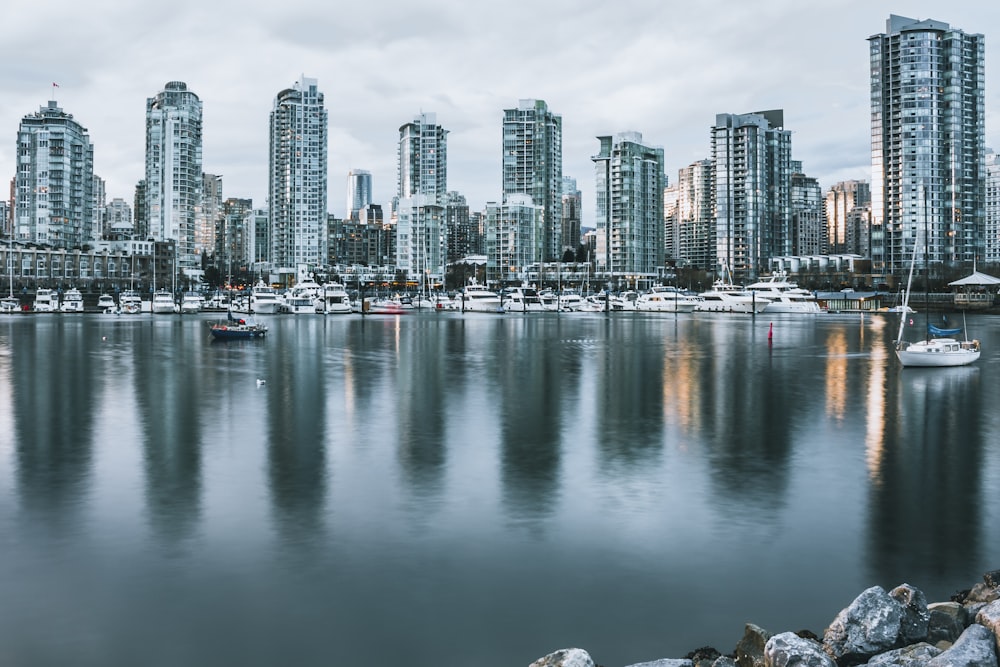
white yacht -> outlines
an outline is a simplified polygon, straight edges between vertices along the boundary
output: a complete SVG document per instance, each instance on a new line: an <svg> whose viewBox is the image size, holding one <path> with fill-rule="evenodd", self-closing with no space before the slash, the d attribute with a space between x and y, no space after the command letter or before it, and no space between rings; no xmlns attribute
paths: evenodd
<svg viewBox="0 0 1000 667"><path fill-rule="evenodd" d="M75 312L78 313L84 311L84 307L83 298L81 292L75 288L71 288L64 293L60 305L60 312L67 313Z"/></svg>
<svg viewBox="0 0 1000 667"><path fill-rule="evenodd" d="M307 278L298 282L285 293L282 306L278 309L281 312L297 314L306 313L315 313L321 311L322 307L321 286L311 278Z"/></svg>
<svg viewBox="0 0 1000 667"><path fill-rule="evenodd" d="M352 312L352 306L349 294L343 284L335 282L327 282L322 287L322 304L321 311L326 314L348 314Z"/></svg>
<svg viewBox="0 0 1000 667"><path fill-rule="evenodd" d="M97 304L98 311L105 314L114 314L117 310L117 305L114 300L114 298L109 294L105 293L100 295Z"/></svg>
<svg viewBox="0 0 1000 667"><path fill-rule="evenodd" d="M45 288L37 288L33 306L34 312L56 312L58 308L55 292L51 289Z"/></svg>
<svg viewBox="0 0 1000 667"><path fill-rule="evenodd" d="M134 290L126 290L121 293L119 297L120 313L130 315L139 314L142 309L142 303L141 298L138 292Z"/></svg>
<svg viewBox="0 0 1000 667"><path fill-rule="evenodd" d="M690 313L694 311L699 302L698 297L692 296L673 286L655 286L650 290L637 296L634 302L634 309L638 311L654 312Z"/></svg>
<svg viewBox="0 0 1000 667"><path fill-rule="evenodd" d="M782 271L774 274L761 281L748 285L747 289L753 292L759 297L765 297L769 302L761 312L770 313L818 314L823 312L814 295L810 292L789 281L786 273Z"/></svg>
<svg viewBox="0 0 1000 667"><path fill-rule="evenodd" d="M484 285L474 282L468 285L463 289L458 298L459 302L459 309L463 311L478 312L503 313L504 309L501 304L500 298L498 294L490 290Z"/></svg>
<svg viewBox="0 0 1000 667"><path fill-rule="evenodd" d="M762 313L771 300L755 292L752 292L739 285L716 280L711 289L700 294L700 301L695 308L695 312L757 313Z"/></svg>
<svg viewBox="0 0 1000 667"><path fill-rule="evenodd" d="M261 282L259 282L252 287L250 297L250 310L255 314L273 314L279 312L282 301L277 291L273 288Z"/></svg>
<svg viewBox="0 0 1000 667"><path fill-rule="evenodd" d="M180 312L183 314L197 313L201 311L203 306L203 301L201 295L196 292L185 292L182 297L180 308Z"/></svg>
<svg viewBox="0 0 1000 667"><path fill-rule="evenodd" d="M171 314L177 312L176 306L173 295L169 291L160 289L154 292L151 303L151 312L155 314Z"/></svg>
<svg viewBox="0 0 1000 667"><path fill-rule="evenodd" d="M522 285L504 290L502 300L505 312L543 312L545 309L541 299L536 288L526 285Z"/></svg>

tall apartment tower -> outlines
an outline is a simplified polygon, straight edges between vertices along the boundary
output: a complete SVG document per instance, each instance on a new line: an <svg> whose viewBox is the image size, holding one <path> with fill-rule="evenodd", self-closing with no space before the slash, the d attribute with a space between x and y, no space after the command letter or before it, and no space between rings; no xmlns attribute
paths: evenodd
<svg viewBox="0 0 1000 667"><path fill-rule="evenodd" d="M714 165L715 237L717 271L729 270L739 282L755 278L769 267L769 257L791 255L791 221L790 198L791 170L791 132L784 129L783 110L770 110L745 114L718 114L711 132L711 158Z"/></svg>
<svg viewBox="0 0 1000 667"><path fill-rule="evenodd" d="M93 149L86 129L60 108L55 101L50 101L36 113L24 117L19 126L16 151L18 161L14 184L13 238L19 241L50 245L57 248L72 248L92 239L95 214L93 208Z"/></svg>
<svg viewBox="0 0 1000 667"><path fill-rule="evenodd" d="M932 266L969 264L984 254L985 147L984 38L982 34L967 34L938 20L918 20L890 14L885 33L870 36L871 84L873 270L902 275L916 246L920 255L927 249Z"/></svg>
<svg viewBox="0 0 1000 667"><path fill-rule="evenodd" d="M639 276L651 279L656 277L658 267L664 266L664 149L645 144L639 132L626 132L613 136L600 136L600 153L591 159L595 162L598 245L596 258L598 271L608 272L615 281L623 275Z"/></svg>
<svg viewBox="0 0 1000 667"><path fill-rule="evenodd" d="M445 220L445 206L447 202L447 130L438 124L435 113L421 113L412 121L399 127L397 207L396 212L396 267L414 278L443 280L447 258L447 226Z"/></svg>
<svg viewBox="0 0 1000 667"><path fill-rule="evenodd" d="M681 263L703 270L712 270L716 264L715 241L715 221L713 209L713 165L711 160L705 159L693 163L678 170L676 210L676 231L675 236L677 240L676 257Z"/></svg>
<svg viewBox="0 0 1000 667"><path fill-rule="evenodd" d="M325 266L327 255L327 209L328 113L324 105L324 94L318 91L316 79L303 76L293 86L278 93L270 116L269 199L271 258L272 267L279 272L295 274L300 264L313 269Z"/></svg>
<svg viewBox="0 0 1000 667"><path fill-rule="evenodd" d="M372 203L372 176L370 172L365 170L355 169L348 172L347 187L346 219L354 221L359 221L360 211Z"/></svg>
<svg viewBox="0 0 1000 667"><path fill-rule="evenodd" d="M540 231L542 238L539 256L533 261L557 261L561 259L564 243L562 237L562 117L551 112L543 100L521 99L517 108L504 110L503 133L503 198L516 194L524 194L531 197L535 205L541 207Z"/></svg>
<svg viewBox="0 0 1000 667"><path fill-rule="evenodd" d="M569 251L576 253L581 243L582 207L582 194L577 185L576 178L563 177L563 181L561 201L561 231L563 250L563 254Z"/></svg>
<svg viewBox="0 0 1000 667"><path fill-rule="evenodd" d="M221 175L209 174L205 173L203 177L202 195L196 217L195 244L195 250L198 255L209 254L214 254L216 245L215 240L216 231L223 204L223 180Z"/></svg>
<svg viewBox="0 0 1000 667"><path fill-rule="evenodd" d="M868 207L871 201L871 191L869 183L865 181L852 180L835 183L825 194L825 207L827 231L827 244L829 253L849 253L867 255L856 241L858 236L852 232L849 222L854 209Z"/></svg>
<svg viewBox="0 0 1000 667"><path fill-rule="evenodd" d="M815 255L828 253L825 229L825 210L822 190L817 180L802 173L801 162L792 160L792 171L790 186L791 232L791 255Z"/></svg>
<svg viewBox="0 0 1000 667"><path fill-rule="evenodd" d="M986 163L985 208L985 262L990 263L1000 263L1000 155L988 150Z"/></svg>
<svg viewBox="0 0 1000 667"><path fill-rule="evenodd" d="M195 251L196 210L200 203L202 188L202 104L197 95L189 90L184 82L174 81L166 83L163 91L148 99L146 105L145 197L145 227L149 237L157 241L175 240L177 268L185 272L196 272L201 270L200 260Z"/></svg>

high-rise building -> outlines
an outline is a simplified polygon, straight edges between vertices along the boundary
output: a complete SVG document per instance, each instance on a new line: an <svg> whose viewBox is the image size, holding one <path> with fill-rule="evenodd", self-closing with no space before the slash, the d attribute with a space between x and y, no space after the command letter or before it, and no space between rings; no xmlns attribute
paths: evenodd
<svg viewBox="0 0 1000 667"><path fill-rule="evenodd" d="M23 117L19 127L16 147L17 167L15 178L13 238L19 241L48 245L58 248L71 248L92 240L94 222L93 197L93 149L86 129L60 108L55 101L50 101L36 113Z"/></svg>
<svg viewBox="0 0 1000 667"><path fill-rule="evenodd" d="M105 238L120 240L131 239L135 233L132 209L124 199L115 198L105 206L105 228L103 233Z"/></svg>
<svg viewBox="0 0 1000 667"><path fill-rule="evenodd" d="M985 204L985 262L990 263L1000 263L1000 154L988 150L986 163Z"/></svg>
<svg viewBox="0 0 1000 667"><path fill-rule="evenodd" d="M217 246L221 253L221 269L226 276L239 274L244 275L248 273L256 279L252 258L255 241L255 234L251 226L253 208L252 199L228 198L222 202L218 210L222 240Z"/></svg>
<svg viewBox="0 0 1000 667"><path fill-rule="evenodd" d="M447 258L447 227L445 221L445 205L447 201L447 131L437 123L434 113L422 113L412 121L399 127L398 176L396 211L396 266L413 278L443 280Z"/></svg>
<svg viewBox="0 0 1000 667"><path fill-rule="evenodd" d="M827 253L826 241L824 201L822 191L817 180L802 173L801 161L792 161L792 173L790 182L791 240L791 255L815 255Z"/></svg>
<svg viewBox="0 0 1000 667"><path fill-rule="evenodd" d="M328 113L324 106L324 94L318 91L316 79L303 76L293 86L278 93L270 117L270 163L269 198L271 261L273 269L294 275L301 264L314 271L324 265L327 257L327 205Z"/></svg>
<svg viewBox="0 0 1000 667"><path fill-rule="evenodd" d="M365 170L355 169L348 172L347 187L347 220L359 221L359 212L372 202L372 176L370 172Z"/></svg>
<svg viewBox="0 0 1000 667"><path fill-rule="evenodd" d="M715 219L713 209L713 179L714 173L712 161L707 159L698 161L678 170L676 215L677 259L681 264L704 270L712 270L716 265L716 248Z"/></svg>
<svg viewBox="0 0 1000 667"><path fill-rule="evenodd" d="M217 226L223 203L223 180L221 175L204 173L203 178L203 183L201 200L197 210L196 219L195 250L198 255L209 254L214 254L216 245L215 236Z"/></svg>
<svg viewBox="0 0 1000 667"><path fill-rule="evenodd" d="M984 38L982 34L968 34L936 19L918 20L890 14L885 33L870 36L872 164L872 270L902 275L916 246L920 255L926 249L931 266L971 264L984 254L985 115Z"/></svg>
<svg viewBox="0 0 1000 667"><path fill-rule="evenodd" d="M105 217L106 197L106 186L105 182L102 178L95 174L93 177L92 188L92 208L93 214L92 223L92 227L87 236L90 240L99 240L104 238L107 222Z"/></svg>
<svg viewBox="0 0 1000 667"><path fill-rule="evenodd" d="M539 222L542 215L542 207L535 204L530 196L509 194L503 203L487 202L486 225L487 231L484 243L487 257L486 280L499 286L521 283L528 268L538 263L538 248L543 239Z"/></svg>
<svg viewBox="0 0 1000 667"><path fill-rule="evenodd" d="M711 146L714 177L716 271L728 269L738 281L756 278L769 267L769 258L791 255L791 222L790 199L791 167L791 132L784 129L783 110L769 110L744 114L718 114L711 132Z"/></svg>
<svg viewBox="0 0 1000 667"><path fill-rule="evenodd" d="M600 153L594 157L596 181L596 220L598 233L597 262L598 271L608 272L612 280L617 281L624 276L649 280L657 277L657 269L664 266L664 156L663 149L645 144L639 132L625 132L614 136L600 136Z"/></svg>
<svg viewBox="0 0 1000 667"><path fill-rule="evenodd" d="M865 181L850 180L836 183L826 192L825 205L828 253L849 253L867 255L867 251L863 251L862 247L869 247L868 243L862 244L858 243L860 234L851 228L852 213L855 209L869 207L871 200L870 184Z"/></svg>
<svg viewBox="0 0 1000 667"><path fill-rule="evenodd" d="M186 274L201 271L200 259L195 252L196 210L200 202L202 187L202 103L196 94L189 90L184 82L174 81L167 83L162 91L154 97L146 99L145 222L148 237L156 241L175 241L177 267Z"/></svg>
<svg viewBox="0 0 1000 667"><path fill-rule="evenodd" d="M542 211L540 221L542 239L535 262L561 260L563 249L561 208L563 191L562 156L562 117L551 112L543 100L521 99L517 108L504 110L503 133L503 177L502 190L504 198L517 194L528 195Z"/></svg>
<svg viewBox="0 0 1000 667"><path fill-rule="evenodd" d="M561 200L561 233L564 256L566 251L571 251L575 254L581 244L582 204L582 194L577 185L576 178L563 177L563 182Z"/></svg>
<svg viewBox="0 0 1000 667"><path fill-rule="evenodd" d="M445 213L447 233L447 259L449 263L457 261L472 253L477 244L475 237L478 230L474 230L470 222L469 208L466 197L457 192L448 192Z"/></svg>

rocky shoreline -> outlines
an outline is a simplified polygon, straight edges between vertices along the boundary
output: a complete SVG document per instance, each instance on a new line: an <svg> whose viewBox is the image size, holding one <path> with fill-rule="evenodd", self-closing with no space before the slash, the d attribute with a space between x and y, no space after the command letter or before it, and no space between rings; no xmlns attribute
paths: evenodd
<svg viewBox="0 0 1000 667"><path fill-rule="evenodd" d="M838 614L820 637L807 630L774 634L748 622L743 637L729 655L709 647L697 649L683 658L668 658L633 664L625 667L855 667L859 665L876 667L1000 667L1000 569L983 574L983 581L954 595L949 601L928 604L923 593L907 583L888 591L879 586L868 588ZM528 667L600 667L584 649L571 648L557 651L535 661Z"/></svg>

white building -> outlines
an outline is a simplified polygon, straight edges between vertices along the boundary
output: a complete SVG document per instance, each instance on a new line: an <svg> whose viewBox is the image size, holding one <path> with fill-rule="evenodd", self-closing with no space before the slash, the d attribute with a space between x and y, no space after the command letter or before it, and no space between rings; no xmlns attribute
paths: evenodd
<svg viewBox="0 0 1000 667"><path fill-rule="evenodd" d="M447 253L447 230L445 211L447 200L447 131L437 123L436 114L423 113L399 128L398 175L396 206L396 264L398 269L407 273L411 278L431 276L441 280L444 276Z"/></svg>

